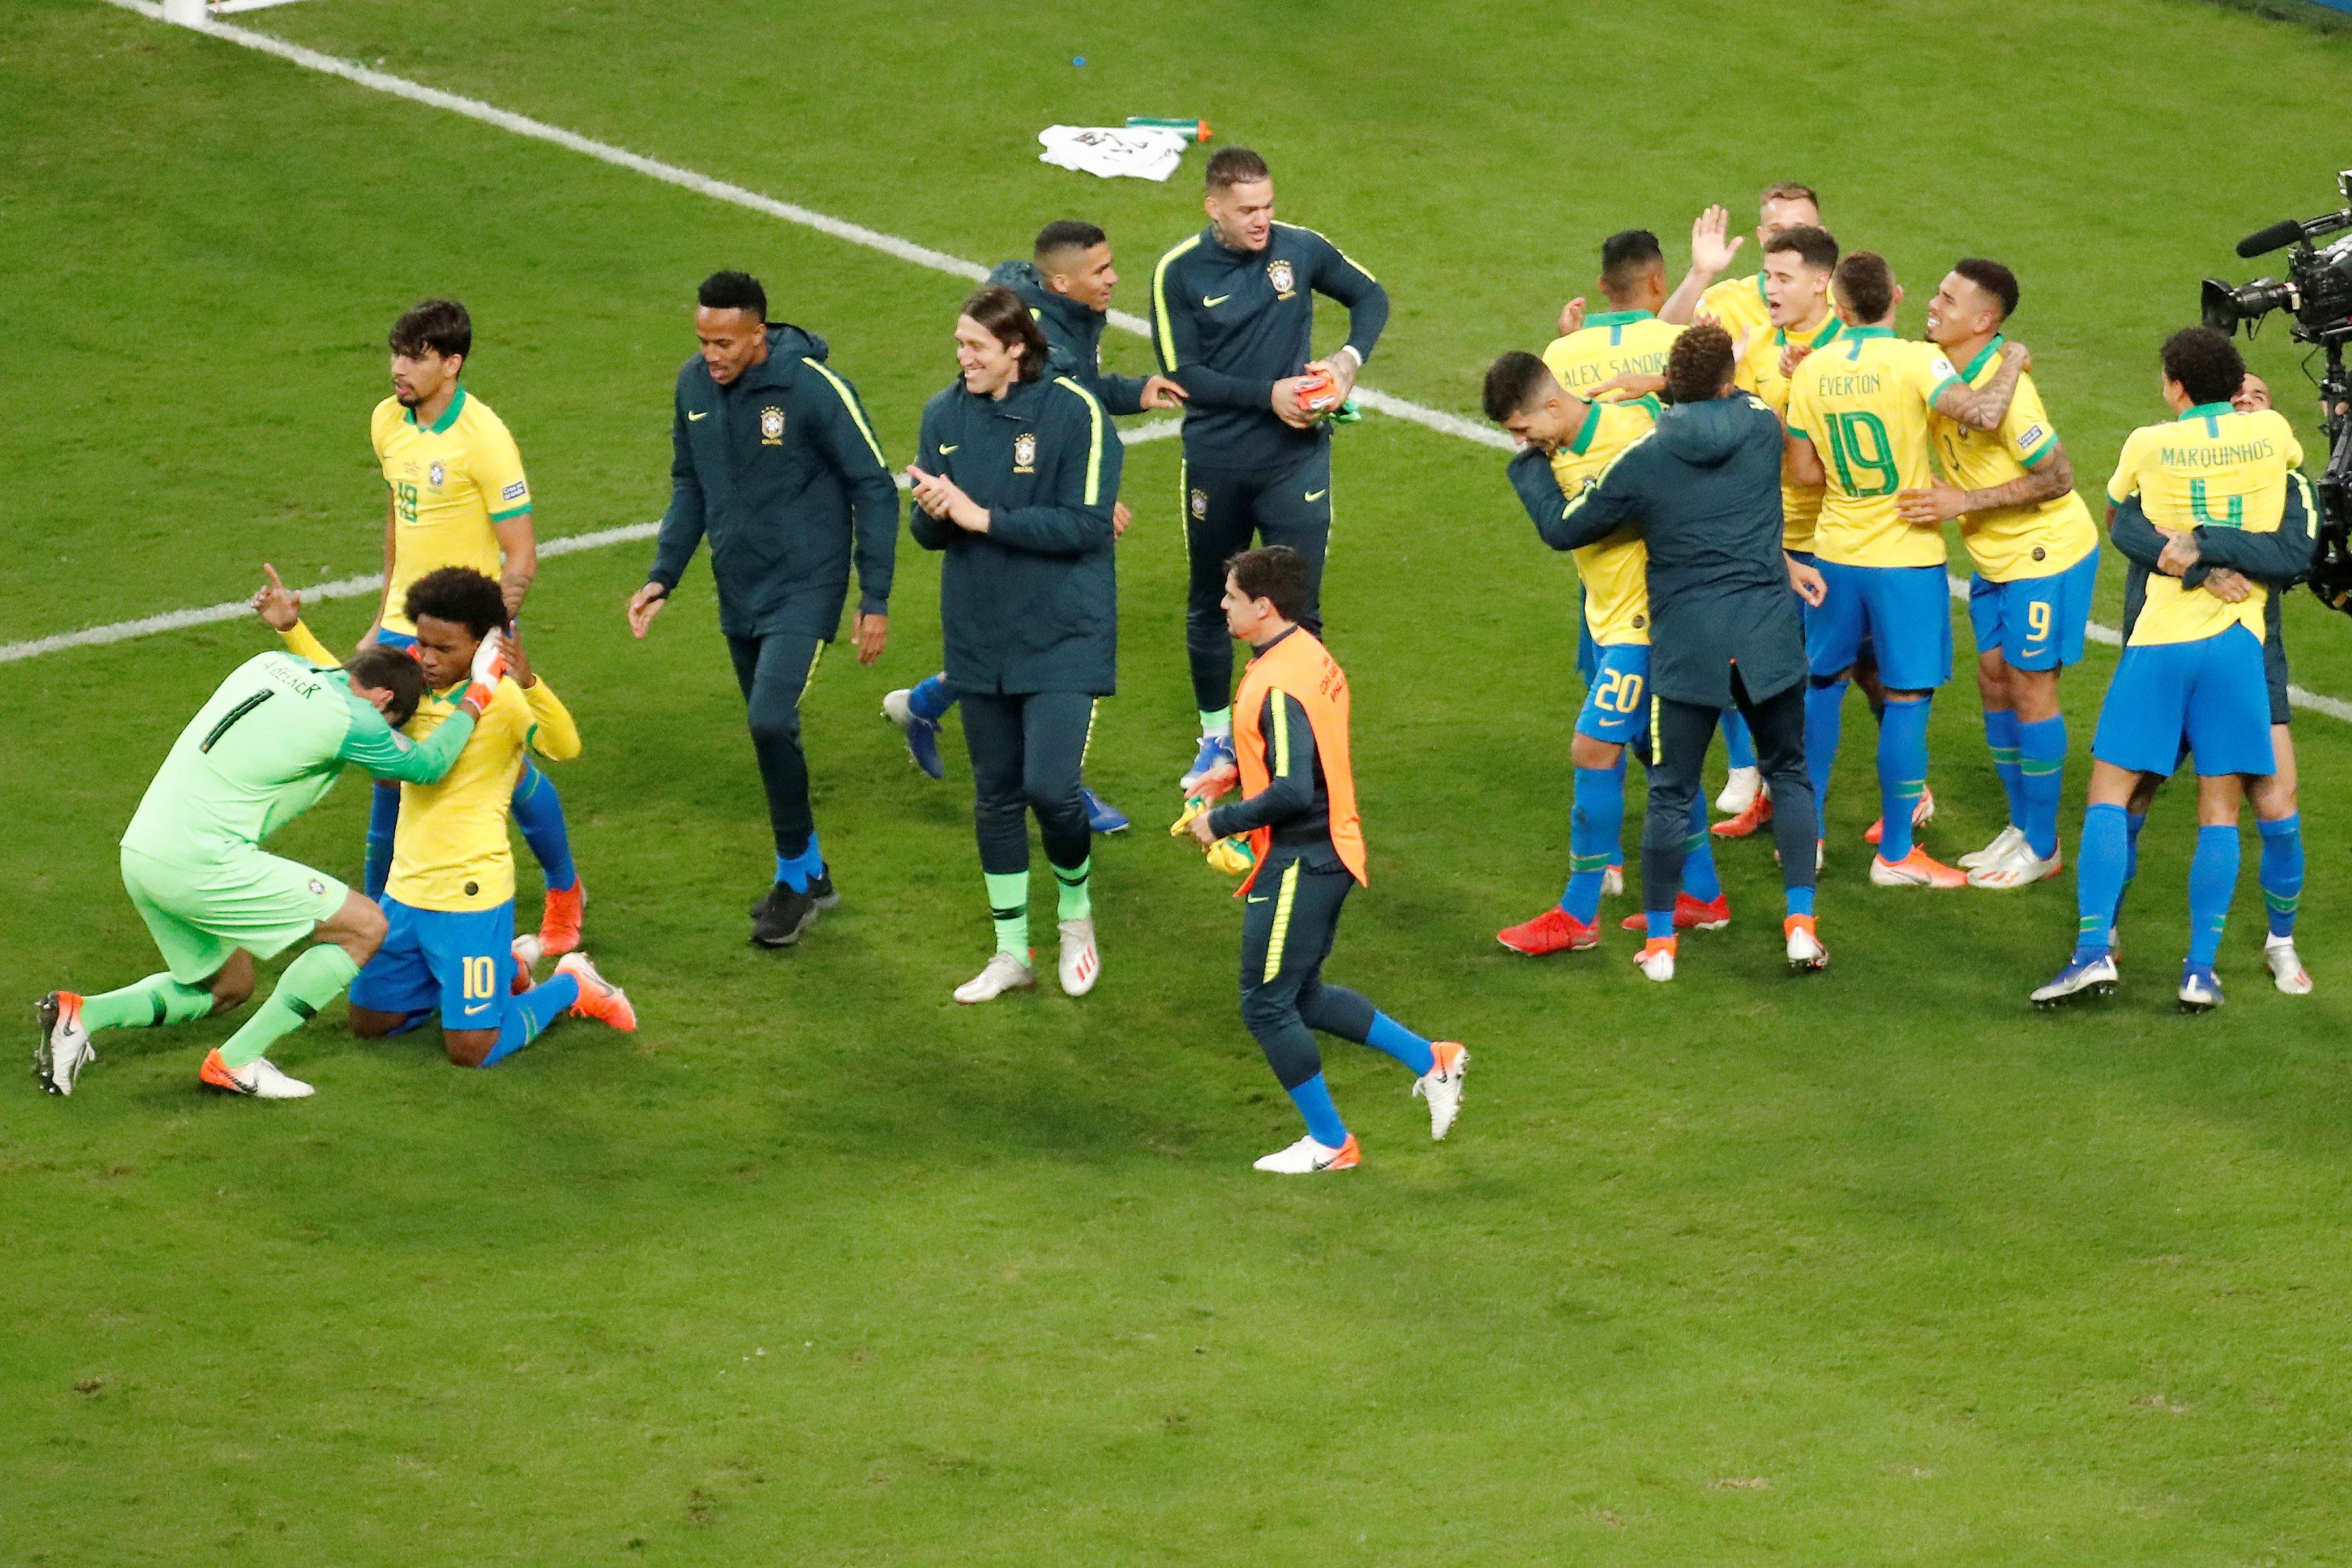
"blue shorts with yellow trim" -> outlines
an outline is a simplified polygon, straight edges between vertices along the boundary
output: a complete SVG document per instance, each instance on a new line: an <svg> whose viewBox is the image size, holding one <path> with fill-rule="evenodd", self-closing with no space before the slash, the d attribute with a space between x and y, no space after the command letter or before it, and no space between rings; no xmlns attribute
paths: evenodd
<svg viewBox="0 0 2352 1568"><path fill-rule="evenodd" d="M1575 726L1576 732L1609 744L1635 744L1649 730L1648 680L1651 648L1645 644L1597 646L1594 670L1589 679L1585 700Z"/></svg>
<svg viewBox="0 0 2352 1568"><path fill-rule="evenodd" d="M1953 656L1948 582L1942 566L1871 567L1822 561L1815 563L1828 587L1824 603L1813 611L1805 628L1810 672L1822 679L1837 676L1857 663L1865 649L1873 650L1885 688L1895 691L1932 690L1950 681Z"/></svg>
<svg viewBox="0 0 2352 1568"><path fill-rule="evenodd" d="M2095 759L2133 771L2168 776L2185 756L2193 756L2198 775L2272 774L2274 765L2263 644L2243 626L2234 625L2215 637L2190 642L2130 646L2124 650L2105 698L2093 745Z"/></svg>
<svg viewBox="0 0 2352 1568"><path fill-rule="evenodd" d="M2086 627L2096 580L2099 552L2095 546L2080 563L2059 573L1998 583L1972 574L1968 608L1979 653L1999 650L2011 668L2042 670L2080 663L2084 654Z"/></svg>
<svg viewBox="0 0 2352 1568"><path fill-rule="evenodd" d="M351 984L350 1005L383 1013L415 1015L438 1009L445 1030L498 1028L513 971L514 906L511 899L493 908L467 911L427 911L387 897L382 903L389 926L382 946Z"/></svg>

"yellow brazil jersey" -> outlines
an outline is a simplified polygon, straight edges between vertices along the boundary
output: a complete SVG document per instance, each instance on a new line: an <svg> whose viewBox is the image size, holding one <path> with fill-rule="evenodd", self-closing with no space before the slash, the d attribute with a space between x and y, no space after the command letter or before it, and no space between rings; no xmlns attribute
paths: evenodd
<svg viewBox="0 0 2352 1568"><path fill-rule="evenodd" d="M2126 438L2106 495L2118 505L2137 492L2149 521L2165 530L2223 527L2273 532L2280 527L2290 479L2305 456L2288 421L2273 409L2241 415L2224 402L2193 406L2170 422L2137 429ZM2229 605L2200 588L2185 591L2178 579L2154 572L2147 575L2146 602L2128 639L2133 646L2197 641L2219 635L2233 625L2243 625L2257 637L2263 637L2267 589L2254 583L2248 599Z"/></svg>
<svg viewBox="0 0 2352 1568"><path fill-rule="evenodd" d="M2047 500L1967 514L1961 520L1961 532L1979 575L1994 584L2055 574L2076 565L2096 547L2098 532L2086 504L2073 490ZM1938 414L1930 418L1937 456L1948 479L1964 489L1983 489L2011 483L2056 447L2058 440L2029 373L2021 377L2004 423L1995 432L1976 431ZM1959 374L1973 386L1983 386L1998 373L2003 339L1997 334Z"/></svg>
<svg viewBox="0 0 2352 1568"><path fill-rule="evenodd" d="M1948 557L1941 529L1908 525L1896 511L1896 492L1933 483L1927 424L1934 397L1958 375L1942 352L1932 344L1896 339L1889 328L1845 328L1836 342L1808 356L1795 370L1787 417L1789 434L1811 441L1827 477L1814 537L1814 552L1832 563L1881 567L1940 566Z"/></svg>
<svg viewBox="0 0 2352 1568"><path fill-rule="evenodd" d="M1541 358L1565 389L1589 396L1592 388L1624 374L1664 375L1668 353L1684 329L1657 320L1651 312L1636 310L1609 312L1591 317L1580 331L1553 341Z"/></svg>
<svg viewBox="0 0 2352 1568"><path fill-rule="evenodd" d="M446 565L472 567L495 580L501 575L501 552L494 525L525 516L532 510L530 490L518 448L501 419L461 386L443 415L428 426L418 426L413 413L389 396L374 409L370 437L394 508L394 555L383 624L388 629L413 635L415 626L401 611L406 587L417 578Z"/></svg>
<svg viewBox="0 0 2352 1568"><path fill-rule="evenodd" d="M1640 534L1622 532L1571 552L1584 593L1584 616L1594 643L1603 646L1648 645L1646 548ZM1551 468L1564 495L1572 499L1622 451L1646 437L1654 427L1658 405L1647 398L1632 403L1593 402L1576 438L1552 455Z"/></svg>
<svg viewBox="0 0 2352 1568"><path fill-rule="evenodd" d="M1745 278L1722 279L1709 286L1703 293L1694 315L1712 316L1728 331L1736 342L1742 332L1753 330L1760 336L1770 331L1769 304L1765 293L1765 280L1760 272Z"/></svg>
<svg viewBox="0 0 2352 1568"><path fill-rule="evenodd" d="M1797 330L1769 329L1750 333L1748 351L1736 368L1736 384L1755 394L1785 420L1792 381L1780 373L1783 353L1792 343L1813 351L1838 340L1843 331L1842 320L1832 311L1812 328ZM1785 478L1782 489L1784 521L1783 547L1792 552L1808 552L1813 550L1815 525L1822 497L1821 487L1798 487Z"/></svg>

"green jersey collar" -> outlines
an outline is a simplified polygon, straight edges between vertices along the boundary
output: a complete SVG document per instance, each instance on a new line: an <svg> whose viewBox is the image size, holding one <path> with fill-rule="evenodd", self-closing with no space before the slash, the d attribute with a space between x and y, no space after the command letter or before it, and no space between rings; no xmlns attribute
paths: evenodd
<svg viewBox="0 0 2352 1568"><path fill-rule="evenodd" d="M1637 321L1655 319L1652 311L1637 310L1632 310L1604 312L1588 317L1584 324L1588 327L1621 326Z"/></svg>
<svg viewBox="0 0 2352 1568"><path fill-rule="evenodd" d="M1895 335L1895 331L1892 327L1877 326L1864 327L1847 327L1843 335L1844 341L1866 341L1872 339L1892 339Z"/></svg>
<svg viewBox="0 0 2352 1568"><path fill-rule="evenodd" d="M1601 413L1601 404L1596 400L1588 402L1588 414L1581 426L1569 446L1570 452L1580 457L1586 453L1596 431Z"/></svg>
<svg viewBox="0 0 2352 1568"><path fill-rule="evenodd" d="M1842 320L1832 310L1826 317L1822 325L1815 329L1811 337L1798 339L1802 347L1818 348L1839 339L1843 326ZM1788 330L1776 330L1775 342L1785 347L1792 341Z"/></svg>
<svg viewBox="0 0 2352 1568"><path fill-rule="evenodd" d="M446 433L457 421L467 400L467 390L461 384L441 416L427 429L429 433L436 435ZM415 410L410 408L404 411L404 418L412 427L417 425Z"/></svg>
<svg viewBox="0 0 2352 1568"><path fill-rule="evenodd" d="M1973 383L1978 374L1994 357L1998 355L2005 342L2004 335L1996 333L1984 347L1959 373L1962 381Z"/></svg>
<svg viewBox="0 0 2352 1568"><path fill-rule="evenodd" d="M2195 405L2183 411L2177 418L2181 421L2223 416L2236 412L2232 404L2226 402L2216 402Z"/></svg>

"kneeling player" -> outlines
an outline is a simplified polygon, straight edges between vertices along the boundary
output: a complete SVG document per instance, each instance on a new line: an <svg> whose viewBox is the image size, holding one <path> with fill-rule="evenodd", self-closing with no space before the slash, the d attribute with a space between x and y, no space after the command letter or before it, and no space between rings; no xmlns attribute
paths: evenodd
<svg viewBox="0 0 2352 1568"><path fill-rule="evenodd" d="M266 960L305 940L317 942L289 964L271 996L229 1040L205 1056L201 1081L226 1091L268 1100L309 1097L312 1087L284 1074L265 1058L266 1048L326 1006L375 953L386 930L377 904L321 872L264 852L261 841L322 797L348 762L413 787L440 781L459 756L489 695L487 683L470 687L447 704L447 719L424 745L406 747L392 732L417 710L424 681L414 660L389 648L363 647L347 664L319 668L279 651L259 655L238 667L182 732L121 839L123 883L166 962L167 970L119 990L88 997L61 990L42 999L36 1070L49 1093L70 1095L98 1031L180 1024L236 1009L253 994L256 956ZM493 679L494 646L477 672Z"/></svg>
<svg viewBox="0 0 2352 1568"><path fill-rule="evenodd" d="M510 645L510 668L485 708L472 744L439 784L404 785L385 905L388 928L382 946L351 985L352 1031L366 1039L415 1028L438 1009L449 1060L467 1068L490 1066L529 1044L553 1018L567 1010L625 1031L636 1026L625 994L601 977L583 952L567 952L547 984L528 988L529 973L512 952L514 874L507 826L514 786L529 749L553 762L577 756L581 742L572 717L546 684L534 677L520 642ZM416 628L415 655L428 686L407 732L428 738L447 717L458 678L507 617L497 583L471 568L447 566L410 584L403 608ZM296 651L317 660L325 651L298 618L299 605L289 595L261 607Z"/></svg>
<svg viewBox="0 0 2352 1568"><path fill-rule="evenodd" d="M2225 335L2200 326L2174 333L2163 345L2163 393L2175 418L2135 432L2125 443L2107 496L2116 509L2137 497L2150 522L2169 535L2101 710L2078 868L2079 936L2074 953L2060 974L2032 995L2039 1006L2112 992L2119 977L2113 952L2112 919L2133 857L2128 806L2147 781L2169 774L2186 755L2198 773L2200 832L2189 874L2191 935L2178 997L2184 1011L2209 1011L2224 1000L2213 967L2240 868L2239 815L2246 789L2275 772L2263 648L2264 616L2272 590L2254 581L2189 587L2185 575L2222 534L2242 536L2239 542L2303 526L2311 503L2298 468L2303 454L2290 425L2272 409L2242 414L2231 405L2245 374L2238 351Z"/></svg>
<svg viewBox="0 0 2352 1568"><path fill-rule="evenodd" d="M1253 656L1233 703L1238 761L1197 783L1202 797L1213 799L1239 783L1244 797L1193 817L1190 830L1205 846L1238 834L1249 837L1255 867L1235 896L1245 897L1241 984L1243 1018L1307 1124L1305 1138L1255 1163L1256 1169L1280 1174L1353 1168L1361 1157L1326 1087L1312 1031L1318 1029L1389 1053L1419 1075L1413 1092L1428 1101L1433 1139L1444 1139L1458 1113L1469 1053L1457 1042L1428 1042L1383 1014L1359 994L1322 982L1321 968L1331 949L1342 904L1352 886L1367 882L1365 847L1355 802L1349 751L1349 695L1345 675L1318 640L1296 620L1313 602L1313 575L1303 555L1279 544L1230 557L1223 605L1231 635L1252 645Z"/></svg>

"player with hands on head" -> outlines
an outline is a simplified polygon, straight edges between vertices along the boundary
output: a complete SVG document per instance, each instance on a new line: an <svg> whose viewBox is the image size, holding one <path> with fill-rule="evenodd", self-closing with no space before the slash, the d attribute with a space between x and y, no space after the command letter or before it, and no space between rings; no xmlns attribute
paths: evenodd
<svg viewBox="0 0 2352 1568"><path fill-rule="evenodd" d="M674 396L672 489L647 581L628 602L631 633L642 640L707 537L722 632L741 694L768 808L775 861L772 887L751 904L751 942L769 948L791 946L839 898L814 826L801 719L802 698L824 647L838 635L854 560L860 587L854 633L859 663L873 664L885 651L898 512L897 485L855 387L829 365L826 342L796 325L769 322L765 289L747 273L720 270L698 286L694 321L699 349L680 370Z"/></svg>
<svg viewBox="0 0 2352 1568"><path fill-rule="evenodd" d="M1305 1137L1255 1162L1257 1171L1299 1175L1352 1168L1360 1163L1360 1146L1338 1112L1323 1078L1314 1030L1334 1035L1392 1056L1416 1075L1413 1090L1429 1107L1433 1139L1444 1139L1459 1113L1469 1054L1460 1043L1425 1041L1352 991L1323 982L1343 902L1356 886L1369 886L1366 853L1349 761L1349 689L1344 672L1298 617L1311 599L1311 574L1304 556L1282 545L1239 552L1229 560L1223 605L1232 637L1251 646L1252 656L1235 699L1237 758L1203 774L1198 789L1212 801L1238 786L1240 796L1192 818L1188 830L1204 847L1240 834L1248 837L1255 863L1235 896L1244 899L1240 1005L1244 1020L1307 1126Z"/></svg>
<svg viewBox="0 0 2352 1568"><path fill-rule="evenodd" d="M1098 226L1066 218L1047 224L1035 237L1032 258L1007 260L993 269L987 281L1010 288L1024 300L1046 337L1051 373L1078 380L1115 416L1182 408L1185 395L1182 386L1164 374L1123 375L1102 369L1100 342L1119 277L1108 238ZM938 740L941 721L956 700L942 673L885 695L882 712L904 731L911 757L922 772L935 780L946 776ZM1085 794L1092 830L1098 835L1125 831L1131 820L1088 788ZM1132 519L1123 500L1113 509L1114 534L1122 538Z"/></svg>
<svg viewBox="0 0 2352 1568"><path fill-rule="evenodd" d="M1255 539L1291 546L1309 566L1310 594L1300 623L1321 633L1320 589L1333 519L1328 416L1345 404L1389 317L1389 296L1371 275L1319 232L1275 220L1275 184L1265 161L1247 148L1227 146L1207 160L1203 203L1209 224L1163 254L1154 270L1151 307L1153 337L1161 369L1186 394L1181 479L1189 564L1186 640L1201 733L1196 754L1179 780L1184 790L1232 755L1233 650L1222 613L1222 563ZM1348 334L1341 347L1313 359L1314 296L1319 293L1348 307Z"/></svg>
<svg viewBox="0 0 2352 1568"><path fill-rule="evenodd" d="M1080 775L1096 700L1116 691L1117 595L1113 518L1124 452L1101 401L1075 377L1053 375L1044 331L1014 291L991 284L967 298L954 329L960 377L925 405L917 462L908 468L915 504L909 529L920 547L943 553L940 593L947 682L959 698L974 781L976 840L995 933L995 951L979 973L953 992L957 1002L974 1005L1035 984L1028 926L1030 858L1027 819L1033 814L1058 889L1058 976L1065 994L1082 996L1094 987L1102 970L1091 905L1091 833Z"/></svg>

